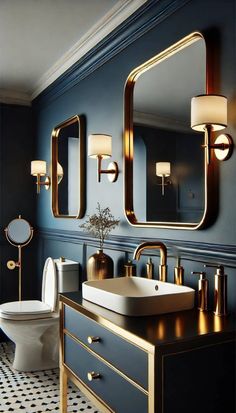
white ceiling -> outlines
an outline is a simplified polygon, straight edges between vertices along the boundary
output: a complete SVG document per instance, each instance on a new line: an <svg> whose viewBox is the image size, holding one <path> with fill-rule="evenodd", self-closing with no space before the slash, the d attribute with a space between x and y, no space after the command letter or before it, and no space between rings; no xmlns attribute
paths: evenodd
<svg viewBox="0 0 236 413"><path fill-rule="evenodd" d="M28 103L89 50L130 15L147 0L0 0L0 102L13 103Z"/></svg>

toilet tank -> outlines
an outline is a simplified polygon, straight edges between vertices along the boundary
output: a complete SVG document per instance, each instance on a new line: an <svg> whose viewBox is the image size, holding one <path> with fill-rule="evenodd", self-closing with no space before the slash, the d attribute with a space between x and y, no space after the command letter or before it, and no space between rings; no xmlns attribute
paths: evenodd
<svg viewBox="0 0 236 413"><path fill-rule="evenodd" d="M58 258L60 259L54 259L54 261L56 265L58 276L58 292L61 293L65 292L78 291L79 289L79 263L74 261L63 258Z"/></svg>

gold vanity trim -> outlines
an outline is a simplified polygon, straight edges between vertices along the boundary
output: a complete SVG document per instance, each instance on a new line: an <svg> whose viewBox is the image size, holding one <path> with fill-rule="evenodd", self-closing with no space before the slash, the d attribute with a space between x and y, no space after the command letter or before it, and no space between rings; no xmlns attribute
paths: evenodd
<svg viewBox="0 0 236 413"><path fill-rule="evenodd" d="M108 366L108 367L114 371L131 384L146 395L147 397L148 395L148 391L146 390L139 384L128 376L122 372L117 368L111 364L111 363L88 347L80 340L76 337L70 333L65 329L64 330L64 334L65 334L70 337L79 344L87 351L102 362ZM70 367L65 366L68 368ZM65 362L64 365L66 365Z"/></svg>
<svg viewBox="0 0 236 413"><path fill-rule="evenodd" d="M112 323L98 315L91 313L79 305L74 303L73 301L63 297L63 301L60 301L59 307L60 315L60 344L59 348L60 364L60 413L67 413L67 396L68 380L71 380L91 401L93 403L104 413L116 413L88 387L80 380L74 374L64 363L64 334L65 336L64 327L64 309L66 304L85 315L87 314L88 318L92 319L115 333L123 339L125 339L132 344L135 344L143 350L148 352L148 392L136 383L100 357L96 353L95 355L111 367L124 378L144 393L148 398L148 413L155 413L155 376L154 372L155 366L155 347L150 345L149 344L150 351L139 345L144 343L146 348L148 343L120 328L116 326ZM78 340L84 348L94 354L90 349ZM131 336L134 340L129 340ZM137 343L138 340L139 346Z"/></svg>
<svg viewBox="0 0 236 413"><path fill-rule="evenodd" d="M55 218L74 218L79 219L83 217L85 212L85 118L81 115L75 115L59 124L53 129L51 137L51 156L52 162L51 181L52 197L51 202L52 212ZM80 202L78 211L77 215L70 215L60 214L58 203L58 179L57 175L58 153L58 137L61 129L71 125L76 122L78 122L79 136L79 196Z"/></svg>
<svg viewBox="0 0 236 413"><path fill-rule="evenodd" d="M67 298L68 297L63 297L63 303L76 310L90 319L95 321L109 330L113 332L118 336L124 339L130 343L135 345L142 350L148 353L155 354L155 347L148 342L141 338L116 325L112 322L106 319L100 315L93 312L91 312L84 307ZM63 324L64 322L64 313L63 315Z"/></svg>
<svg viewBox="0 0 236 413"><path fill-rule="evenodd" d="M124 210L126 218L131 226L142 227L152 227L195 230L199 228L203 225L207 214L208 200L208 195L207 191L208 183L208 178L209 172L207 163L206 150L204 157L204 190L205 202L203 215L199 223L152 221L138 221L135 215L133 201L133 159L134 155L133 138L133 92L136 81L140 75L158 63L162 62L177 52L197 41L201 39L206 43L204 36L199 32L193 32L144 63L133 70L129 75L124 88L124 130L123 143L124 159ZM206 46L206 94L211 93L212 91L212 77L209 68L209 51Z"/></svg>

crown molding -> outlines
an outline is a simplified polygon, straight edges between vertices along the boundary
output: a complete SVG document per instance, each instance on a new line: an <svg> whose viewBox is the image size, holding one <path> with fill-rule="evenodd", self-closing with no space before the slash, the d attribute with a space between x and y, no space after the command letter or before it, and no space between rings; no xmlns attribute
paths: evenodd
<svg viewBox="0 0 236 413"><path fill-rule="evenodd" d="M34 98L34 104L39 109L57 98L72 88L96 70L154 27L155 27L186 4L193 0L139 0L139 7L137 7L138 3L135 0L136 10L99 42L52 83L38 95ZM133 3L129 0L127 4Z"/></svg>
<svg viewBox="0 0 236 413"><path fill-rule="evenodd" d="M189 125L185 122L173 118L156 115L149 113L134 111L134 117L133 122L138 125L152 127L161 129L178 131L180 132L187 133L191 132Z"/></svg>
<svg viewBox="0 0 236 413"><path fill-rule="evenodd" d="M31 106L31 99L30 95L24 92L16 92L18 91L0 89L0 103L16 105L29 106Z"/></svg>
<svg viewBox="0 0 236 413"><path fill-rule="evenodd" d="M45 89L86 54L90 50L94 47L140 7L149 0L120 0L112 9L89 30L82 38L59 59L39 80L35 85L33 89L34 90L31 97L32 100L40 94Z"/></svg>

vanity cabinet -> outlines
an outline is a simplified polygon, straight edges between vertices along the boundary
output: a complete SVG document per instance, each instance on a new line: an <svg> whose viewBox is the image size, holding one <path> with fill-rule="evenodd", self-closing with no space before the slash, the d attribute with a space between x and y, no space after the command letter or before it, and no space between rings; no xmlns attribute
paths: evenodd
<svg viewBox="0 0 236 413"><path fill-rule="evenodd" d="M60 340L60 379L61 413L67 413L67 384L70 379L98 408L101 412L132 413L209 413L235 413L235 321L233 317L225 318L217 317L210 313L203 313L193 310L159 316L137 317L125 317L83 300L79 292L62 294L60 300L61 329Z"/></svg>

